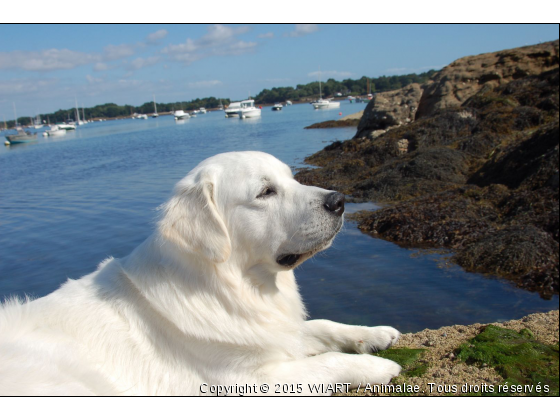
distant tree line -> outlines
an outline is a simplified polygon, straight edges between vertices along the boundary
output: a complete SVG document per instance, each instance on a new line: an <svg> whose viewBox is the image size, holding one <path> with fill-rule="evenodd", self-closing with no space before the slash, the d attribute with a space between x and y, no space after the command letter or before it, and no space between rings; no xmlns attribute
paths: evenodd
<svg viewBox="0 0 560 420"><path fill-rule="evenodd" d="M434 69L426 72L418 74L411 74L396 76L383 76L375 78L369 78L369 90L368 87L368 78L365 76L359 79L346 79L340 82L331 78L326 81L321 83L321 89L324 97L334 96L338 93L345 95L365 95L369 93L381 92L399 89L412 83L424 83L431 79L436 72ZM255 98L255 103L268 103L283 102L287 100L296 101L317 97L319 94L319 81L309 83L305 85L298 84L296 88L290 87L285 87L265 89L258 94Z"/></svg>
<svg viewBox="0 0 560 420"><path fill-rule="evenodd" d="M383 76L375 78L368 78L364 76L359 79L346 79L339 82L331 78L321 84L323 97L335 96L338 92L344 95L363 95L370 93L389 91L398 89L412 83L424 83L432 78L436 71L432 70L423 73L394 76ZM268 104L278 102L307 100L319 96L319 82L315 81L304 85L299 84L295 87L275 87L271 89L265 89L253 98L257 104ZM121 118L128 117L134 114L150 114L154 112L153 102L149 101L139 106L121 105L110 103L84 109L86 119L113 118ZM190 111L204 107L209 109L218 107L220 103L225 106L232 102L228 99L211 97L197 98L190 101L167 103L157 103L158 114L181 109L186 111ZM76 118L75 108L61 110L48 114L43 114L40 118L53 124ZM22 117L18 119L18 124L25 125L32 124L32 117ZM15 127L15 121L7 121L8 128ZM84 117L80 108L80 119Z"/></svg>

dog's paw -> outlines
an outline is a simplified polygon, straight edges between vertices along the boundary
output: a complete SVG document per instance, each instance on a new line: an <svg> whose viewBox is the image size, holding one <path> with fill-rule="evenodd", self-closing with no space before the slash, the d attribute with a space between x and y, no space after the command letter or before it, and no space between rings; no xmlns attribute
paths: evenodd
<svg viewBox="0 0 560 420"><path fill-rule="evenodd" d="M362 358L362 374L364 375L362 378L362 384L368 383L369 384L386 384L390 383L392 379L400 374L401 370L401 366L393 361L381 357L363 354L358 356Z"/></svg>
<svg viewBox="0 0 560 420"><path fill-rule="evenodd" d="M355 351L358 353L373 353L387 349L396 343L400 336L400 332L394 328L386 326L379 326L377 327L364 327L361 332L362 336L356 343L356 347Z"/></svg>
<svg viewBox="0 0 560 420"><path fill-rule="evenodd" d="M375 372L374 381L369 383L388 384L393 378L399 375L402 369L400 365L393 361L387 359L376 357L379 361L378 360L379 369Z"/></svg>

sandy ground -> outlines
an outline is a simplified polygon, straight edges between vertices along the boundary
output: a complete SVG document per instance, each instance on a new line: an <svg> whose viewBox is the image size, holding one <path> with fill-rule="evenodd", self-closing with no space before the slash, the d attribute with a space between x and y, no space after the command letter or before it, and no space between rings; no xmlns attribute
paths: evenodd
<svg viewBox="0 0 560 420"><path fill-rule="evenodd" d="M465 326L457 325L445 327L435 330L426 329L416 333L403 334L395 347L423 348L428 350L418 360L429 362L429 367L426 373L421 377L405 378L399 377L392 383L404 383L419 386L419 391L416 395L436 396L449 393L456 394L462 394L461 389L465 384L471 386L496 385L502 382L503 378L491 367L482 367L470 366L456 361L453 351L462 343L476 336L485 324L476 324ZM526 316L519 320L513 320L502 323L491 323L494 325L519 331L526 328L532 331L536 340L548 344L556 344L559 339L559 311L555 310L547 313L537 313ZM352 395L391 395L377 392L362 392L352 391ZM458 392L449 392L452 385L456 385ZM430 387L429 383L435 384Z"/></svg>
<svg viewBox="0 0 560 420"><path fill-rule="evenodd" d="M364 111L363 110L356 113L350 114L339 119L342 120L346 120L357 119L357 120L361 119L362 116Z"/></svg>

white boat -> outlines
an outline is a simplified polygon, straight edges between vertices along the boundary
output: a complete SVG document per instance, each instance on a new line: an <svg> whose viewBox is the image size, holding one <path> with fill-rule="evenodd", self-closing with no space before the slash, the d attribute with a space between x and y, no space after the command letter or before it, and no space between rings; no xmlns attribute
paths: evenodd
<svg viewBox="0 0 560 420"><path fill-rule="evenodd" d="M278 111L282 110L283 106L279 103L277 103L272 107L272 111Z"/></svg>
<svg viewBox="0 0 560 420"><path fill-rule="evenodd" d="M226 118L232 117L236 117L238 116L238 112L240 108L240 102L233 102L229 104L225 110L225 114Z"/></svg>
<svg viewBox="0 0 560 420"><path fill-rule="evenodd" d="M46 136L53 137L66 135L66 130L61 128L57 125L50 126L50 129L43 132L43 136Z"/></svg>
<svg viewBox="0 0 560 420"><path fill-rule="evenodd" d="M136 117L134 118L139 119L148 119L148 116L145 114L138 114L134 116Z"/></svg>
<svg viewBox="0 0 560 420"><path fill-rule="evenodd" d="M334 102L328 99L323 99L321 98L316 101L312 103L312 104L315 109L325 109L340 108L340 102Z"/></svg>
<svg viewBox="0 0 560 420"><path fill-rule="evenodd" d="M286 101L286 106L288 106L292 105L292 102L289 100Z"/></svg>
<svg viewBox="0 0 560 420"><path fill-rule="evenodd" d="M43 123L41 121L40 115L37 115L33 123L34 124L33 128L38 130L39 129L43 127Z"/></svg>
<svg viewBox="0 0 560 420"><path fill-rule="evenodd" d="M340 102L331 102L331 100L322 98L321 81L321 73L319 69L319 86L320 92L319 99L314 102L311 103L315 110L316 109L323 109L340 108Z"/></svg>
<svg viewBox="0 0 560 420"><path fill-rule="evenodd" d="M157 112L157 108L155 100L155 95L153 95L154 112L152 115L152 118L156 118L160 116L159 115Z"/></svg>
<svg viewBox="0 0 560 420"><path fill-rule="evenodd" d="M69 119L64 123L60 123L56 125L61 129L68 130L74 130L76 129L76 125L74 121Z"/></svg>
<svg viewBox="0 0 560 420"><path fill-rule="evenodd" d="M199 108L199 113L204 114L208 113L207 112L207 111L204 107L200 107L202 108Z"/></svg>
<svg viewBox="0 0 560 420"><path fill-rule="evenodd" d="M191 118L191 116L187 113L182 110L178 110L173 113L175 121L176 120L182 120Z"/></svg>
<svg viewBox="0 0 560 420"><path fill-rule="evenodd" d="M261 109L254 106L254 100L250 99L246 100L240 102L240 108L237 113L238 113L239 118L243 119L247 118L251 118L260 117L261 115Z"/></svg>

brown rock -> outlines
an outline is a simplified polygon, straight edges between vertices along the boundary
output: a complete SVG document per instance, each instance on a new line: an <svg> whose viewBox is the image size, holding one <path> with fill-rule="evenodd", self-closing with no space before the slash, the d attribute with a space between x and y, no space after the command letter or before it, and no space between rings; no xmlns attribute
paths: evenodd
<svg viewBox="0 0 560 420"><path fill-rule="evenodd" d="M369 103L366 108L358 126L357 133L354 138L367 136L372 132L376 130L383 130L389 127L405 124L414 120L414 116L417 110L419 101L422 95L422 89L419 84L414 83L394 91L377 93Z"/></svg>
<svg viewBox="0 0 560 420"><path fill-rule="evenodd" d="M460 106L470 97L484 89L493 89L498 86L520 78L541 73L559 65L559 41L550 42L497 52L465 57L459 59L447 66L435 75L433 83L425 86L415 118L431 116L441 109Z"/></svg>

